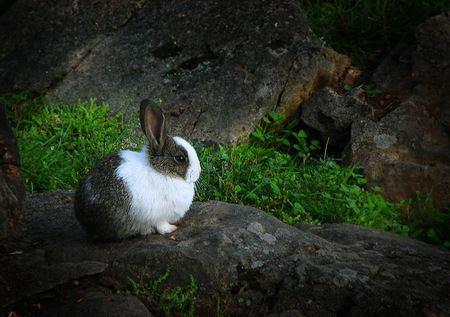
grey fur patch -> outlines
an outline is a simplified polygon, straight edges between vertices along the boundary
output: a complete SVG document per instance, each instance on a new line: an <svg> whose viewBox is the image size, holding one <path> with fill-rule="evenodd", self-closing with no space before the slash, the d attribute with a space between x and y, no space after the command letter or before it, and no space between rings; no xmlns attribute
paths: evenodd
<svg viewBox="0 0 450 317"><path fill-rule="evenodd" d="M102 240L115 240L122 239L130 235L131 227L131 222L129 218L130 204L130 195L127 191L123 180L116 176L116 171L121 162L119 152L115 152L103 158L80 182L77 190L75 194L75 201L74 206L77 219L88 234Z"/></svg>
<svg viewBox="0 0 450 317"><path fill-rule="evenodd" d="M186 176L190 163L189 157L186 150L183 146L179 145L175 142L171 136L167 136L164 147L160 153L155 153L152 149L152 147L149 143L146 145L149 159L149 164L157 171L163 174L178 177L186 180ZM183 156L186 160L183 162L179 162L174 158L178 156Z"/></svg>

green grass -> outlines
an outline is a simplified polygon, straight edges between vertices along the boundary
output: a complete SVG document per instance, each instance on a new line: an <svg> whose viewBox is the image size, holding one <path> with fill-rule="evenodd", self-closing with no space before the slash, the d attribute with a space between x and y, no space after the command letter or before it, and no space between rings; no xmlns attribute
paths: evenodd
<svg viewBox="0 0 450 317"><path fill-rule="evenodd" d="M171 316L190 317L194 316L195 306L198 300L195 295L198 288L194 277L190 274L190 283L185 286L177 286L173 288L166 288L162 289L161 285L170 276L170 266L167 266L166 272L154 280L148 283L141 281L137 282L131 278L127 278L131 286L131 292L142 300L150 308L152 312L158 316Z"/></svg>
<svg viewBox="0 0 450 317"><path fill-rule="evenodd" d="M444 12L450 11L450 2L446 0L339 0L332 1L321 0L299 0L306 12L308 22L311 28L324 45L350 57L354 64L372 69L391 51L404 35L429 17Z"/></svg>
<svg viewBox="0 0 450 317"><path fill-rule="evenodd" d="M131 124L127 124L122 113L108 118L109 107L104 104L97 105L95 98L71 105L64 105L59 102L46 100L41 96L34 98L27 94L11 94L1 98L6 106L12 126L18 139L22 160L22 168L24 172L27 191L32 192L41 192L62 189L72 189L76 187L79 179L102 157L109 153L122 149L133 148L138 143L143 141L138 139L131 141L130 137L134 128L138 126L138 120L133 120Z"/></svg>
<svg viewBox="0 0 450 317"><path fill-rule="evenodd" d="M203 174L198 195L199 200L213 199L254 206L290 224L301 222L314 224L327 223L348 223L386 230L401 230L398 211L401 205L386 202L378 192L366 191L362 186L367 182L357 171L357 167L341 167L338 161L325 157L313 158L311 153L318 149L318 141L309 142L305 131L293 132L293 128L298 124L294 121L277 131L273 131L273 127L279 126L285 116L271 113L270 119L266 118L266 127L259 126L253 134L253 142L233 147L222 147L217 151L205 147L199 151L203 167Z"/></svg>

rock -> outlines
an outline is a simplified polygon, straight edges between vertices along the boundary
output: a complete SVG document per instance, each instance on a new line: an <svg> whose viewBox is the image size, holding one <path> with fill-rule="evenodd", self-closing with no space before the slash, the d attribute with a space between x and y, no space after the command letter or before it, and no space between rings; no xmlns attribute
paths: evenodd
<svg viewBox="0 0 450 317"><path fill-rule="evenodd" d="M139 304L129 296L111 294L127 285L127 277L142 278L147 282L154 280L166 271L167 264L171 267L170 274L162 288L188 285L191 273L199 287L195 295L200 301L195 315L208 316L217 315L217 306L225 315L242 316L375 316L446 316L450 310L450 304L447 299L450 288L450 252L418 241L362 227L347 225L312 226L308 225L289 226L257 209L218 202L194 203L176 232L168 235L152 235L111 243L101 243L89 240L75 220L73 208L73 191L30 195L23 227L15 235L1 241L0 270L0 296L2 300L0 312L5 314L41 303L41 314L50 315L60 307L65 316L74 316L81 312L91 315L105 316L105 306L118 305L125 316L129 307L136 307L142 315L150 314ZM54 271L51 282L44 282L42 272Z"/></svg>
<svg viewBox="0 0 450 317"><path fill-rule="evenodd" d="M70 290L65 291L53 300L44 310L44 315L48 317L55 316L55 317L64 316L97 316L120 317L126 316L149 317L153 316L141 301L137 297L127 294L115 294L101 293L97 291Z"/></svg>
<svg viewBox="0 0 450 317"><path fill-rule="evenodd" d="M69 0L32 2L24 0L17 0L0 18L0 25L5 31L0 35L3 57L0 61L0 92L25 89L50 93L71 102L92 97L108 103L117 111L125 108L124 95L139 102L145 98L161 98L173 133L192 139L232 142L247 137L264 115L273 110L291 113L315 90L335 81L350 63L348 58L322 47L308 26L303 11L296 0L265 1L236 0L223 2L185 0L163 1L110 1L82 2Z"/></svg>
<svg viewBox="0 0 450 317"><path fill-rule="evenodd" d="M444 13L429 19L418 27L401 41L396 48L390 55L377 69L373 77L374 82L385 92L394 95L403 100L411 100L418 104L425 106L431 117L435 119L447 128L448 133L450 133L450 74L449 67L450 35L450 13Z"/></svg>
<svg viewBox="0 0 450 317"><path fill-rule="evenodd" d="M5 111L4 106L0 103L0 207L0 239L12 233L21 220L26 198L25 187L20 166L21 162L17 140L9 124Z"/></svg>
<svg viewBox="0 0 450 317"><path fill-rule="evenodd" d="M349 145L345 151L344 162L364 166L364 174L368 182L366 186L370 187L381 186L383 197L389 201L397 202L409 198L416 198L416 191L431 194L438 208L444 208L450 205L450 165L450 140L443 126L429 116L423 107L410 102L405 102L378 122L374 122L368 119L356 119L352 126L352 135Z"/></svg>
<svg viewBox="0 0 450 317"><path fill-rule="evenodd" d="M367 104L360 100L354 95L339 95L329 87L324 87L316 93L308 100L301 104L301 120L309 127L319 131L324 142L328 143L329 145L343 149L349 141L351 126L354 119L359 118L366 118L370 116L372 112L371 107Z"/></svg>
<svg viewBox="0 0 450 317"><path fill-rule="evenodd" d="M448 69L450 45L450 15L446 13L429 19L404 38L397 47L375 71L373 79L376 84L390 99L399 101L398 109L388 114L378 122L362 119L355 120L352 126L351 139L344 154L344 163L361 165L364 169L364 174L368 181L368 187L380 186L385 199L394 202L409 198L416 198L416 191L431 195L437 208L446 208L450 206L450 127L450 73Z"/></svg>

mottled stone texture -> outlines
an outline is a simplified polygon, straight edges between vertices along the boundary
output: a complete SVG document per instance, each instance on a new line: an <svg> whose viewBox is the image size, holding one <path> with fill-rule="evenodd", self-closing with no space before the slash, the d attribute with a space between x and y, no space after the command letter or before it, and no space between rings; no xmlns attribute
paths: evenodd
<svg viewBox="0 0 450 317"><path fill-rule="evenodd" d="M418 241L362 227L344 224L319 226L303 225L289 226L257 209L218 202L195 203L180 224L178 230L168 235L151 235L113 243L100 243L89 240L75 219L73 208L73 192L54 192L30 196L24 224L14 236L2 241L3 248L0 257L0 292L2 311L7 313L37 302L41 304L44 316L54 311L65 316L74 316L81 311L88 315L107 316L112 310L128 315L135 310L145 316L141 303L122 291L120 295L115 294L117 289L130 288L128 277L147 282L158 278L170 264L171 272L162 288L189 285L191 273L199 289L195 295L199 299L196 316L215 316L218 304L226 316L287 316L403 316L447 316L450 309L448 298L450 287L450 252ZM98 297L97 305L91 304Z"/></svg>
<svg viewBox="0 0 450 317"><path fill-rule="evenodd" d="M181 0L133 1L124 0L96 1L40 1L18 0L0 17L0 27L8 31L0 33L0 45L5 56L0 61L0 92L25 89L51 93L68 101L84 100L92 97L110 104L116 112L128 106L123 97L128 96L138 102L145 98L161 98L173 133L191 139L233 142L247 138L264 115L273 110L292 112L317 89L335 81L349 64L349 59L321 46L307 24L303 10L297 0L248 0L214 1Z"/></svg>

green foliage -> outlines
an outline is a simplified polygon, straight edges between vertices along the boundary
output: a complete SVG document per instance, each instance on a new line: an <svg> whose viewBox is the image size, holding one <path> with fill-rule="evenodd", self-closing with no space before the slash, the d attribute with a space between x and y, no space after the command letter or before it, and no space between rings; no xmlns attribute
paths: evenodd
<svg viewBox="0 0 450 317"><path fill-rule="evenodd" d="M350 57L354 64L372 67L379 63L394 47L403 36L431 16L450 10L450 2L446 0L429 0L425 1L399 0L361 0L357 1L349 0L336 0L332 1L326 0L299 0L305 10L310 27L321 40L324 45Z"/></svg>
<svg viewBox="0 0 450 317"><path fill-rule="evenodd" d="M141 141L131 140L133 127L137 125L138 120L132 120L132 124L126 124L122 111L114 116L109 116L109 107L103 103L98 105L95 99L77 103L73 105L64 105L59 102L46 100L42 97L33 98L26 94L11 94L1 98L7 109L11 123L18 139L22 160L22 168L28 192L40 192L61 189L72 189L76 187L79 179L104 156L120 149L134 147Z"/></svg>
<svg viewBox="0 0 450 317"><path fill-rule="evenodd" d="M253 133L253 141L249 144L244 144L234 147L202 148L198 150L203 169L201 183L197 192L199 201L212 199L254 206L278 218L287 224L304 223L318 224L325 223L347 223L366 226L416 238L446 247L450 247L450 211L441 211L435 208L430 197L418 194L417 198L395 204L387 201L379 194L381 188L364 189L366 182L356 166L348 167L340 166L338 160L327 158L326 154L320 158L315 158L314 152L320 147L317 141L308 141L305 131L294 132L298 122L293 121L284 126L285 116L271 113Z"/></svg>
<svg viewBox="0 0 450 317"><path fill-rule="evenodd" d="M417 191L415 199L410 199L404 202L402 215L403 215L402 223L403 223L408 236L431 243L441 245L450 249L450 210L448 209L443 211L436 208L430 195L426 195Z"/></svg>
<svg viewBox="0 0 450 317"><path fill-rule="evenodd" d="M190 284L183 286L179 286L172 288L165 288L164 290L160 290L162 283L170 276L170 266L167 266L166 272L155 280L148 283L134 281L132 278L128 278L132 288L132 293L146 302L152 310L152 312L159 316L194 316L195 309L195 305L197 301L195 294L198 288L194 277L190 274Z"/></svg>
<svg viewBox="0 0 450 317"><path fill-rule="evenodd" d="M342 167L334 160L328 158L316 159L312 158L311 153L319 148L318 141L307 142L307 134L303 130L296 132L292 129L298 122L292 122L284 128L274 128L285 120L284 116L272 113L265 120L266 126L259 126L253 134L254 139L251 144L238 145L232 148L220 147L218 151L210 148L204 148L199 151L203 171L198 198L202 200L213 199L254 206L263 210L289 224L303 222L316 224L321 223L338 223L343 222L373 227L386 230L397 225L399 205L387 202L378 193L364 190L362 186L365 182L364 178L356 172L356 167Z"/></svg>

